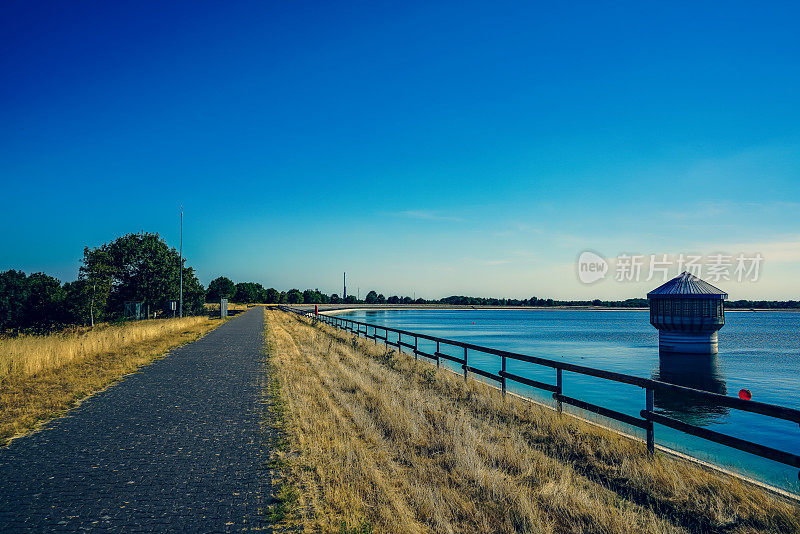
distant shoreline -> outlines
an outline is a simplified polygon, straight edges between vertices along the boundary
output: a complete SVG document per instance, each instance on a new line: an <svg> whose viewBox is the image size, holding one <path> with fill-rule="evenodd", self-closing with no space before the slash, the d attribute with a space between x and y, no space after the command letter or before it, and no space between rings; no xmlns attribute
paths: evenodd
<svg viewBox="0 0 800 534"><path fill-rule="evenodd" d="M539 306L498 306L431 304L413 304L403 305L393 304L389 305L371 304L327 305L317 305L321 314L333 315L357 311L387 311L420 310L469 311L491 310L502 311L509 310L526 311L524 310L583 311L648 311L648 307L620 307L598 306L551 306L547 307ZM792 308L784 308L764 309L726 308L725 313L772 313L777 312L800 313L800 309ZM307 304L296 304L297 307L307 308L312 311L315 305Z"/></svg>

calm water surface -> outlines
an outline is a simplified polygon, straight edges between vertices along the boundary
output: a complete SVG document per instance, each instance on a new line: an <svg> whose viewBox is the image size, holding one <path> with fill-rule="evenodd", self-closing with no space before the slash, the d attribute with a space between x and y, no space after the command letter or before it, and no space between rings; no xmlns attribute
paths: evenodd
<svg viewBox="0 0 800 534"><path fill-rule="evenodd" d="M719 334L719 354L714 356L658 354L658 332L650 325L648 311L516 310L359 310L340 315L353 319L501 349L665 381L722 394L737 395L741 388L749 388L755 400L800 408L800 313L762 312L727 312L725 325ZM699 403L689 397L655 393L656 411L687 422L791 452L800 455L800 427L794 423ZM655 434L658 443L716 463L774 485L799 493L798 470L656 425ZM637 416L644 407L645 394L642 388L564 372L564 394ZM507 371L555 384L555 370L509 360ZM500 368L500 358L470 352L470 365L496 373ZM547 403L553 403L547 392L526 387L509 385L509 389ZM642 431L613 422L612 426L640 435ZM442 351L461 357L461 349L450 347ZM424 345L421 340L420 349L430 353L434 347ZM596 419L594 415L583 412L584 417Z"/></svg>

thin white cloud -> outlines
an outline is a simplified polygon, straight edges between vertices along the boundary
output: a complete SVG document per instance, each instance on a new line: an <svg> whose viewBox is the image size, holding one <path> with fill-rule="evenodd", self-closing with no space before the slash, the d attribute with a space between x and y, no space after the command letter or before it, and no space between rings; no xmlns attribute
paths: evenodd
<svg viewBox="0 0 800 534"><path fill-rule="evenodd" d="M731 254L753 254L758 253L763 256L765 263L800 263L800 236L791 236L779 241L750 242L744 243L720 244L711 245L703 248L716 252L720 251Z"/></svg>

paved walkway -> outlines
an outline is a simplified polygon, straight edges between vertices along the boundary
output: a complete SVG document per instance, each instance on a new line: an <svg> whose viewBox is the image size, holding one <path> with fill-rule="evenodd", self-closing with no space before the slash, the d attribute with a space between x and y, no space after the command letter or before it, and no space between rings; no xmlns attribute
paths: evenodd
<svg viewBox="0 0 800 534"><path fill-rule="evenodd" d="M0 449L0 532L109 530L130 532L149 531L236 531L260 527L259 511L268 492L260 426L262 412L263 358L263 309L257 308L228 322L194 343L182 347L81 404L63 418L51 422L43 431L14 441L7 449Z"/></svg>

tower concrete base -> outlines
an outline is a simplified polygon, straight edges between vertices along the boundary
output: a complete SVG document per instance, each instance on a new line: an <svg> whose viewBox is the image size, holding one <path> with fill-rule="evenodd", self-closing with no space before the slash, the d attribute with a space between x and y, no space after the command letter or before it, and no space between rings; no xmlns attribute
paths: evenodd
<svg viewBox="0 0 800 534"><path fill-rule="evenodd" d="M659 331L659 349L664 352L683 353L706 354L718 354L718 334L716 331L712 333L689 333L677 332Z"/></svg>

